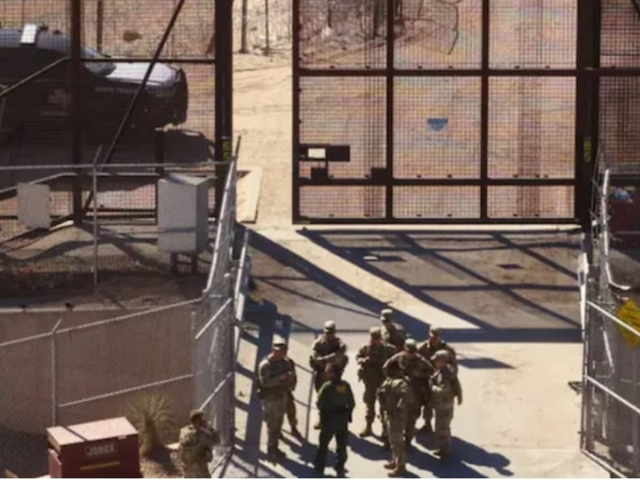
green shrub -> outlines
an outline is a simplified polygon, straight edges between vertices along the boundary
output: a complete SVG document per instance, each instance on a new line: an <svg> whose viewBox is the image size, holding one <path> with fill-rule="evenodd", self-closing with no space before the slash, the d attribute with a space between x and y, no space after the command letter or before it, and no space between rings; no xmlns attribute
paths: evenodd
<svg viewBox="0 0 640 480"><path fill-rule="evenodd" d="M133 400L128 406L128 413L127 417L132 424L137 428L139 436L140 456L147 456L158 448L164 448L172 431L176 428L176 424L172 410L170 401L163 395L154 394L141 396Z"/></svg>

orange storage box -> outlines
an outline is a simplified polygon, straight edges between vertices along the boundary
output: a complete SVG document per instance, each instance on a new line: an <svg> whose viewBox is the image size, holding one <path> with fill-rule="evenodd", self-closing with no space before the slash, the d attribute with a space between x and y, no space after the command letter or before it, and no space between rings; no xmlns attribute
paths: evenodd
<svg viewBox="0 0 640 480"><path fill-rule="evenodd" d="M49 428L47 432L49 447L49 473L51 478L141 478L138 438L138 433L125 417L65 427L60 426Z"/></svg>

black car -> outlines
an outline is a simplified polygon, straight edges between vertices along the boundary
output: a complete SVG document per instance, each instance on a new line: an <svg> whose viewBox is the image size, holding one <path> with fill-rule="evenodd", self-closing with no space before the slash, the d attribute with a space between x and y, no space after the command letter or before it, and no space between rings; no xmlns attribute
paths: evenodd
<svg viewBox="0 0 640 480"><path fill-rule="evenodd" d="M83 46L82 56L93 61L83 61L83 99L83 123L90 132L113 132L124 116L133 97L142 82L150 64L141 62L112 62L109 57ZM71 94L70 87L71 61L64 61L56 67L7 95L0 122L3 129L8 128L38 126L56 121L63 122L71 118ZM70 56L71 41L68 36L58 31L50 31L45 27L26 24L22 30L0 28L0 90L10 87L59 60ZM151 131L156 128L184 123L187 119L188 99L188 88L185 72L158 62L154 68L131 119L131 127L138 131Z"/></svg>

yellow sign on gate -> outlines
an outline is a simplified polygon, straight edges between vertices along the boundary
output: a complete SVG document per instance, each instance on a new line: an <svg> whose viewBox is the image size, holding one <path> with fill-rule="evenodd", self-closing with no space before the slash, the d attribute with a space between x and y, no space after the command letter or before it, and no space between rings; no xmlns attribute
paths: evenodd
<svg viewBox="0 0 640 480"><path fill-rule="evenodd" d="M636 303L632 299L628 299L620 308L617 312L617 318L640 333L640 309ZM618 328L628 345L633 348L640 344L640 337L620 325L617 325Z"/></svg>

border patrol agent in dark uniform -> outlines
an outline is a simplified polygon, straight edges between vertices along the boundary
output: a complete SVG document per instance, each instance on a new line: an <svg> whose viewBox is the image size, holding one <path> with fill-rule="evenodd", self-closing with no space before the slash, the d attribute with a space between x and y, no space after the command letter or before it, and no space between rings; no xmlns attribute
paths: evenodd
<svg viewBox="0 0 640 480"><path fill-rule="evenodd" d="M314 464L315 470L321 476L324 472L328 451L328 445L334 436L336 440L336 460L335 469L338 477L345 477L345 464L347 459L348 427L352 420L352 413L355 406L355 401L350 384L340 378L341 370L329 365L326 369L326 375L329 380L322 386L318 394L317 406L320 412L320 422L321 426L319 438L319 444Z"/></svg>

